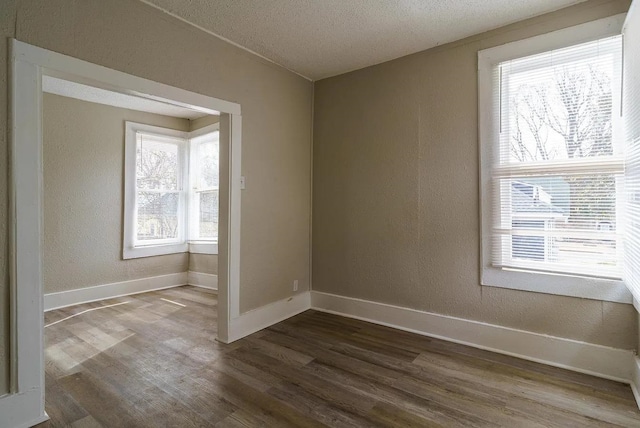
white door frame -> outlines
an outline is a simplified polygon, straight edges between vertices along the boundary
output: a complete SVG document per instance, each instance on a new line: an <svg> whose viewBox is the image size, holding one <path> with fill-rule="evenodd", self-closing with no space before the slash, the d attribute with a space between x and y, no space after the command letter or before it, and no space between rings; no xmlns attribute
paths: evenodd
<svg viewBox="0 0 640 428"><path fill-rule="evenodd" d="M219 268L228 272L220 277L229 279L219 284L219 300L218 339L228 343L230 321L239 316L240 235L241 119L240 105L141 78L27 44L13 39L11 43L9 126L10 149L9 160L10 175L9 190L10 251L8 260L10 281L10 351L10 394L0 397L0 413L3 427L31 426L47 419L44 407L44 340L42 263L43 259L43 205L42 76L51 76L121 93L130 94L198 110L208 114L226 113L230 121L229 174L228 225L227 263Z"/></svg>

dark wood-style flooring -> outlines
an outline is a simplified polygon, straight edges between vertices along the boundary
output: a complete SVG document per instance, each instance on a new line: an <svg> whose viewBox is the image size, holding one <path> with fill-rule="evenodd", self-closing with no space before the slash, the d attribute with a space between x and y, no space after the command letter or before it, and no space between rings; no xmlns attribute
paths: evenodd
<svg viewBox="0 0 640 428"><path fill-rule="evenodd" d="M611 426L640 427L640 414L627 385L333 315L309 311L227 346L216 341L216 294L188 286L71 307L46 313L46 410L52 419L38 427L180 427L379 426L412 427L434 426L571 427Z"/></svg>

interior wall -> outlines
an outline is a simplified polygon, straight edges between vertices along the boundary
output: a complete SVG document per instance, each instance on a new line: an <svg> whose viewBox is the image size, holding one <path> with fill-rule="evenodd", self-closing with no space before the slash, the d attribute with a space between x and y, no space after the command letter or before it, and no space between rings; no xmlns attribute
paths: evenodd
<svg viewBox="0 0 640 428"><path fill-rule="evenodd" d="M189 120L189 131L194 131L202 128L206 126L214 124L219 122L219 116L207 115L200 118Z"/></svg>
<svg viewBox="0 0 640 428"><path fill-rule="evenodd" d="M44 292L49 293L187 271L188 253L122 260L123 228L125 120L189 132L190 120L142 112L93 103L51 94L43 94L44 216Z"/></svg>
<svg viewBox="0 0 640 428"><path fill-rule="evenodd" d="M51 94L43 94L44 191L45 205L44 275L45 294L117 282L188 271L211 274L218 274L218 256L205 254L178 254L122 260L122 241L124 166L124 121L131 121L183 131L193 131L218 122L219 117L210 115L192 120L171 117L97 104Z"/></svg>
<svg viewBox="0 0 640 428"><path fill-rule="evenodd" d="M148 79L241 104L243 119L242 166L247 185L242 194L240 292L240 308L242 312L291 296L293 279L299 279L299 294L309 290L310 257L311 145L311 117L313 85L307 80L138 1L122 0L48 0L1 0L0 28L3 41L0 46L0 151L7 153L7 104L8 38L15 38L24 42ZM0 277L0 395L7 391L8 297L7 253L8 245L7 156L0 156L0 263L4 268Z"/></svg>
<svg viewBox="0 0 640 428"><path fill-rule="evenodd" d="M194 272L218 275L218 255L201 254L189 253L189 259L188 270Z"/></svg>
<svg viewBox="0 0 640 428"><path fill-rule="evenodd" d="M395 305L619 348L632 349L636 347L636 313L631 305L480 286L480 252L477 55L479 50L628 11L629 0L595 0L399 59L315 83L313 193L313 290Z"/></svg>

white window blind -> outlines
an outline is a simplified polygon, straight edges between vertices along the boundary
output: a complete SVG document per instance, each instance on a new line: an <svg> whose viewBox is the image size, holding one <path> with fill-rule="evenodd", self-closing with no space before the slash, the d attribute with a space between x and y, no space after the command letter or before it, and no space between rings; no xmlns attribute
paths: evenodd
<svg viewBox="0 0 640 428"><path fill-rule="evenodd" d="M640 52L638 48L640 44L640 10L635 2L629 13L623 30L624 47L623 118L624 116L626 160L625 171L627 221L625 234L626 238L625 247L625 283L633 294L636 300L640 300Z"/></svg>
<svg viewBox="0 0 640 428"><path fill-rule="evenodd" d="M623 264L624 188L625 184L622 122L620 118L622 37L617 36L499 63L493 71L495 116L499 118L499 137L491 154L491 264L497 268L566 274L615 279L622 278Z"/></svg>

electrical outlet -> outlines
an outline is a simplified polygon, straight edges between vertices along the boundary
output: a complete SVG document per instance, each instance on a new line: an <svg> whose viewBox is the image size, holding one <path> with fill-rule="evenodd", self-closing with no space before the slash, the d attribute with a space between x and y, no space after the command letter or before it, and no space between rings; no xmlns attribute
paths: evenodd
<svg viewBox="0 0 640 428"><path fill-rule="evenodd" d="M293 281L293 292L298 291L298 287L299 283L297 279Z"/></svg>

